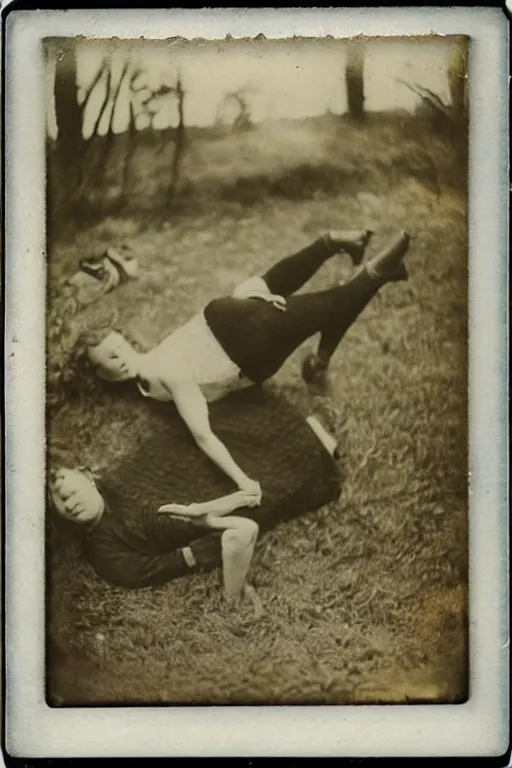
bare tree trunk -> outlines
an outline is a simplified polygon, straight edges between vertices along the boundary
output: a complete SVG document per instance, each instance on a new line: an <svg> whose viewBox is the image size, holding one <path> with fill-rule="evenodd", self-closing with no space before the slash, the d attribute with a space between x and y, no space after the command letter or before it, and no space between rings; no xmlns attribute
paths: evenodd
<svg viewBox="0 0 512 768"><path fill-rule="evenodd" d="M58 129L57 143L59 162L66 178L68 196L72 197L80 185L82 178L82 160L85 147L85 143L82 133L82 110L77 100L76 60L75 44L73 40L63 40L58 43L56 50L56 64L54 88L56 117Z"/></svg>
<svg viewBox="0 0 512 768"><path fill-rule="evenodd" d="M362 41L358 40L353 40L348 43L348 51L345 77L347 93L348 111L351 118L357 122L362 122L365 116L364 103L364 45Z"/></svg>
<svg viewBox="0 0 512 768"><path fill-rule="evenodd" d="M232 97L236 103L238 108L238 114L233 123L233 130L238 131L242 131L250 129L252 126L251 115L246 94L242 89L232 93Z"/></svg>
<svg viewBox="0 0 512 768"><path fill-rule="evenodd" d="M89 161L87 164L87 174L84 169L80 191L81 197L86 197L92 188L98 185L103 171L103 159L101 155L97 141L98 133L98 129L109 103L110 96L112 75L110 66L104 60L86 99L84 101L83 106L84 112L87 104L87 98L89 98L97 84L102 78L105 73L106 81L105 95L96 117L88 144L91 151Z"/></svg>
<svg viewBox="0 0 512 768"><path fill-rule="evenodd" d="M136 149L137 137L137 132L135 124L135 115L132 101L130 97L129 110L129 123L126 136L127 145L123 165L122 188L122 199L123 203L127 202L130 196L131 178L131 173L133 157Z"/></svg>
<svg viewBox="0 0 512 768"><path fill-rule="evenodd" d="M108 126L106 135L97 144L95 156L91 161L86 183L83 190L86 195L93 188L99 189L105 182L114 143L113 120L121 89L129 70L129 61L124 66L116 87L112 92L112 75L111 68L107 67L107 79L105 97L98 113L91 138L93 141L98 135L98 129L104 117L108 116ZM110 108L110 113L106 110Z"/></svg>
<svg viewBox="0 0 512 768"><path fill-rule="evenodd" d="M448 70L448 78L451 101L451 107L455 121L452 134L452 140L457 156L461 182L465 189L467 189L469 166L469 122L468 75L468 38L461 37L458 44Z"/></svg>
<svg viewBox="0 0 512 768"><path fill-rule="evenodd" d="M448 74L449 87L452 104L453 109L457 117L461 118L467 113L468 99L468 42L466 38L462 38L459 42L456 50L449 67Z"/></svg>
<svg viewBox="0 0 512 768"><path fill-rule="evenodd" d="M130 61L125 62L125 63L116 87L112 94L112 109L111 109L108 129L103 147L103 152L101 155L101 165L102 169L101 182L104 186L107 177L109 165L112 161L113 148L115 143L115 135L113 129L114 118L123 84L129 73L130 65Z"/></svg>
<svg viewBox="0 0 512 768"><path fill-rule="evenodd" d="M171 182L169 192L170 199L173 200L176 194L180 178L180 173L183 154L185 141L184 105L185 95L181 79L182 78L178 77L176 88L176 93L178 101L178 124L175 133L175 143L171 173Z"/></svg>

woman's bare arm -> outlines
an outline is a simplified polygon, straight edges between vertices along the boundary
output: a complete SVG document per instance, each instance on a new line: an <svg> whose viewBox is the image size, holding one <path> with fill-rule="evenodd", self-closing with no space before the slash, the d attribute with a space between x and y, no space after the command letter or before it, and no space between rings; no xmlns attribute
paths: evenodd
<svg viewBox="0 0 512 768"><path fill-rule="evenodd" d="M162 383L169 391L181 416L187 425L199 448L228 476L232 479L241 490L246 490L255 493L261 492L259 484L253 480L238 466L225 446L217 437L211 429L207 403L198 385L190 380L185 379L173 381L162 381Z"/></svg>

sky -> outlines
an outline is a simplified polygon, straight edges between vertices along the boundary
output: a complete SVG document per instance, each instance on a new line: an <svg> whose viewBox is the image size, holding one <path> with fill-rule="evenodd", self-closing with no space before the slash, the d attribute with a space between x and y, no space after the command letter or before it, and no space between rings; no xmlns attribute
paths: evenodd
<svg viewBox="0 0 512 768"><path fill-rule="evenodd" d="M77 43L77 80L79 100L94 78L104 57L108 56L112 69L112 87L116 87L125 63L141 67L142 73L136 82L140 97L165 83L172 85L179 70L186 93L184 105L186 126L212 126L220 116L228 122L237 114L235 102L225 98L231 93L242 89L255 122L283 118L301 118L323 114L328 110L340 115L347 109L344 76L347 48L346 40L326 40L254 41L119 41L83 40ZM437 37L420 39L402 38L386 40L376 38L365 41L365 106L368 111L397 109L414 110L419 98L398 81L402 80L430 88L444 100L449 102L447 68L455 49L455 38ZM151 117L141 112L141 102L134 100L138 128L146 127L151 121L155 129L177 124L176 100L171 97L154 104L156 111ZM84 136L89 137L106 94L106 77L94 89L84 114ZM49 135L57 134L53 95L55 53L50 49L47 71L47 123ZM129 90L124 83L112 119L114 133L125 131L129 118ZM111 116L108 109L97 130L101 134L107 131Z"/></svg>

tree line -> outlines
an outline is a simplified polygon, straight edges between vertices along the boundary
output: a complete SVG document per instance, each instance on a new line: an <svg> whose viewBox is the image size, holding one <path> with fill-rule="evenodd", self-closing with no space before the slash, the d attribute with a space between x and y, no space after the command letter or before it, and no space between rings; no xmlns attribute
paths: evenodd
<svg viewBox="0 0 512 768"><path fill-rule="evenodd" d="M176 126L161 131L160 151L167 155L168 181L164 197L170 205L178 193L186 141L185 110L186 92L179 70L175 75L173 81L151 88L145 80L143 67L129 58L122 62L119 75L114 79L112 61L105 55L90 83L79 93L77 82L77 50L74 38L53 40L55 56L54 96L55 114L58 131L56 139L49 139L49 174L53 189L60 184L66 195L58 201L59 208L79 206L92 193L102 189L116 146L115 117L121 101L128 106L128 115L123 136L123 151L118 162L120 169L118 203L121 207L129 198L134 157L141 124L150 130L154 115L163 109L173 109L177 117ZM457 129L467 117L467 53L465 40L461 39L449 68L448 75L451 103L447 104L436 94L418 84L402 81L440 120ZM365 122L365 38L356 38L346 43L347 56L345 70L340 76L345 83L349 119L361 124ZM232 130L248 130L253 125L248 95L244 88L226 94L223 106L231 105L235 113L232 123ZM88 109L90 118L92 99L97 106L90 121L90 136L84 137L84 119Z"/></svg>

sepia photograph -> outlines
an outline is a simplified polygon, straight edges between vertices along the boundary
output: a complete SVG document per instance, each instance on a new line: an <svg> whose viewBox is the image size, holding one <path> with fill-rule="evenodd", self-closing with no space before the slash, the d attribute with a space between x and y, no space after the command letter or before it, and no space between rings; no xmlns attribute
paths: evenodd
<svg viewBox="0 0 512 768"><path fill-rule="evenodd" d="M6 442L5 446L6 752L22 758L304 756L366 757L502 755L508 743L508 336L508 59L508 22L497 8L234 9L81 9L2 12L5 33Z"/></svg>
<svg viewBox="0 0 512 768"><path fill-rule="evenodd" d="M47 367L48 488L47 533L47 695L50 706L130 704L261 704L458 703L468 699L468 538L467 361L468 39L436 36L420 38L267 41L47 39L47 221L48 255Z"/></svg>

